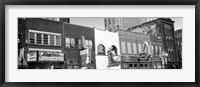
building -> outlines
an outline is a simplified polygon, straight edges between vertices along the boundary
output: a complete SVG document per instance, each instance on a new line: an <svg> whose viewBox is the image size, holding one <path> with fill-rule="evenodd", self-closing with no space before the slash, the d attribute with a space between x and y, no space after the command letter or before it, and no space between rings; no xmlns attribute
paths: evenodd
<svg viewBox="0 0 200 87"><path fill-rule="evenodd" d="M49 68L58 69L78 69L82 68L80 51L88 48L89 46L92 50L91 51L91 61L90 68L95 68L95 58L94 51L95 53L94 41L95 43L94 36L94 30L93 28L85 27L77 25L70 24L63 22L53 20L49 20L41 18L20 18L17 20L21 23L18 23L18 33L20 44L20 48L24 48L25 49L24 54L24 60L21 62L26 61L28 65L28 68L33 69L51 69Z"/></svg>
<svg viewBox="0 0 200 87"><path fill-rule="evenodd" d="M165 60L162 62L166 62L167 60L167 64L166 64L165 68L169 68L171 69L176 68L176 67L178 60L176 48L175 43L174 25L174 20L173 22L170 18L160 18L153 20L142 24L134 27L129 28L128 30L132 32L134 32L146 34L150 35L150 37L153 47L152 47L154 51L154 56L158 55L160 49L160 52L164 51L168 53L168 56L166 61L166 59L162 59ZM153 46L156 45L158 46Z"/></svg>
<svg viewBox="0 0 200 87"><path fill-rule="evenodd" d="M70 23L70 18L59 18L55 17L47 18L43 17L45 18L41 18L43 19L55 21L66 23Z"/></svg>
<svg viewBox="0 0 200 87"><path fill-rule="evenodd" d="M66 61L67 59L66 66L67 64L67 69L80 69L82 66L82 62L80 52L81 51L85 49L91 48L92 49L91 52L92 52L91 55L91 60L90 69L92 69L96 68L95 63L95 43L94 32L94 28L91 28L77 25L71 24L64 24L63 35L63 45L65 56Z"/></svg>
<svg viewBox="0 0 200 87"><path fill-rule="evenodd" d="M105 29L109 31L114 32L118 29L122 29L125 30L131 27L133 27L149 21L156 19L157 18L148 18L142 17L144 18L134 17L117 17L115 18L106 18L104 19L105 25Z"/></svg>
<svg viewBox="0 0 200 87"><path fill-rule="evenodd" d="M115 55L116 57L120 55L119 41L118 32L110 32L106 30L102 30L98 29L95 28L95 41L96 47L95 45L96 53L95 51L96 59L96 65L97 69L121 69L121 68L120 64L116 64L116 66L108 66L112 64L109 62L108 51L110 47L113 47L114 49L114 51L116 55Z"/></svg>
<svg viewBox="0 0 200 87"><path fill-rule="evenodd" d="M120 50L122 60L121 63L122 61L121 68L124 69L149 69L153 68L154 65L153 64L152 57L149 56L148 58L147 56L144 58L140 58L139 54L143 52L143 49L145 49L147 53L147 54L152 55L152 53L150 37L149 35L137 33L119 29L119 30L116 31L119 33L119 40L120 46L121 52ZM145 47L146 44L146 49Z"/></svg>
<svg viewBox="0 0 200 87"><path fill-rule="evenodd" d="M178 66L175 67L182 68L182 29L179 29L175 31L176 44L178 55L178 60L179 62Z"/></svg>

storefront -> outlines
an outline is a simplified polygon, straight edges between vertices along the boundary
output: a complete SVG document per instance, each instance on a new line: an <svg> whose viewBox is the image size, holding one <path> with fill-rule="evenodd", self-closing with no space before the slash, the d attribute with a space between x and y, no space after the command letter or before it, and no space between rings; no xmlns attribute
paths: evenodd
<svg viewBox="0 0 200 87"><path fill-rule="evenodd" d="M64 53L63 53L60 51L54 51L48 50L50 51L46 50L47 51L43 50L44 51L40 50L30 50L27 54L27 59L28 65L30 69L61 69L65 68L64 65L65 64L64 59Z"/></svg>

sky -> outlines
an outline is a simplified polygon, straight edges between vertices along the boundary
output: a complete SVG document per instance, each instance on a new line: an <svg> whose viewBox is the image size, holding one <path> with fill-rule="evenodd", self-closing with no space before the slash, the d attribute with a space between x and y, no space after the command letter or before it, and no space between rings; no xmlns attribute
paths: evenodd
<svg viewBox="0 0 200 87"><path fill-rule="evenodd" d="M104 29L105 27L103 26L105 26L104 22L104 18L100 17L81 17L83 18L79 17L81 18L77 17L73 17L75 18L70 18L70 23L75 24L76 24L89 27L96 27L98 29ZM183 27L183 22L181 21L183 21L181 17L175 17L170 19L174 20L172 21L175 21L174 26L175 30L182 29Z"/></svg>

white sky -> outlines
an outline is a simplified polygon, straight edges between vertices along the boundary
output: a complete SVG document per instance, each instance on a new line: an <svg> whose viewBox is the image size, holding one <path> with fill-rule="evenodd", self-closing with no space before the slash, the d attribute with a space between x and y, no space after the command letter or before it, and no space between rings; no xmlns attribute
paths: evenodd
<svg viewBox="0 0 200 87"><path fill-rule="evenodd" d="M70 23L75 24L76 24L89 27L95 27L99 29L104 29L105 28L104 19L105 18L99 17L73 17L75 18L70 18ZM176 22L174 24L175 30L182 29L183 27L183 22L181 21L183 21L181 17L173 17L175 18L170 18Z"/></svg>

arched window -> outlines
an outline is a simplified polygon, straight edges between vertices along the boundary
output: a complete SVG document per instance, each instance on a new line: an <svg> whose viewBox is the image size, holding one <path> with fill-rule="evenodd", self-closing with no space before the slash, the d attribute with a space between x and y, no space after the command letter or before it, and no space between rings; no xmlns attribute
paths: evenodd
<svg viewBox="0 0 200 87"><path fill-rule="evenodd" d="M98 54L101 55L105 55L105 49L104 45L100 44L99 44L97 48L98 50Z"/></svg>

